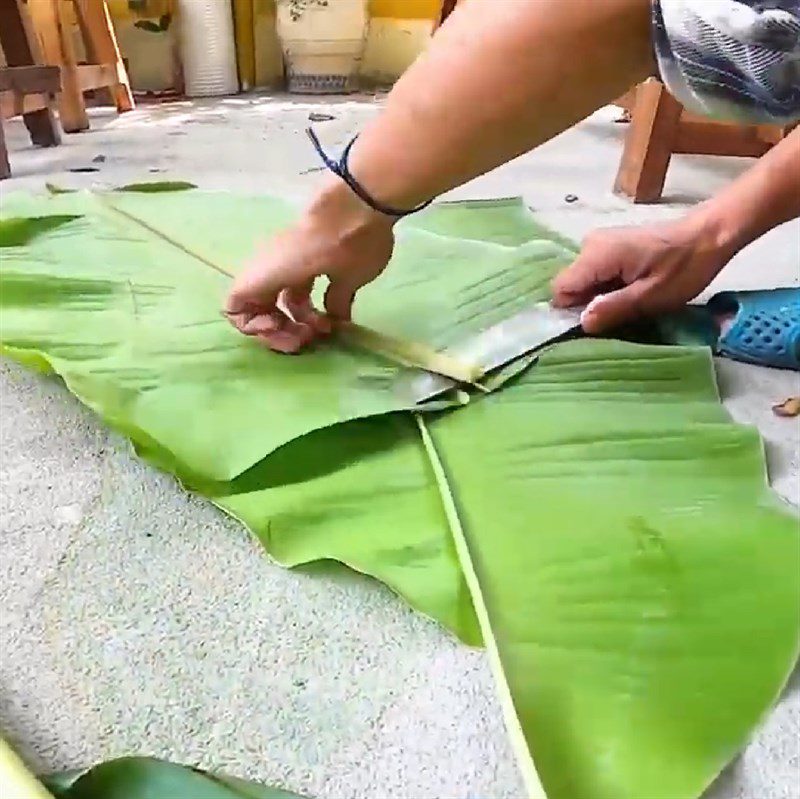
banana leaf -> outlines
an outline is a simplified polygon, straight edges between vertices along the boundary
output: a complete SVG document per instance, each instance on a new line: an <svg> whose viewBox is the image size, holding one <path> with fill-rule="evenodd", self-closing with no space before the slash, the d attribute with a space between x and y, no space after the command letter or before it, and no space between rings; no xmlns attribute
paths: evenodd
<svg viewBox="0 0 800 799"><path fill-rule="evenodd" d="M288 377L307 360L276 358L219 329L205 341L187 321L189 298L210 329L211 295L225 287L221 275L205 273L178 248L165 246L97 210L93 196L65 195L46 201L20 198L13 207L16 218L80 215L4 250L0 299L4 345L11 356L54 369L111 424L130 434L142 455L247 524L274 556L289 566L332 558L378 578L468 642L488 644L499 686L530 796L569 799L694 799L742 745L777 696L797 656L800 607L800 536L796 517L780 506L765 484L762 447L755 433L731 424L718 402L709 351L592 340L559 344L490 397L479 397L460 410L414 418L393 401L394 378L362 353L342 353L335 343L310 356L306 382ZM535 296L544 296L549 276L570 251L510 203L436 208L401 232L397 260L363 306L361 321L400 336L415 336L442 347ZM216 197L189 191L179 195L121 196L126 211L153 227L161 225L180 246L199 247L212 261L237 262L258 230L285 222L283 206L272 201ZM372 406L342 413L347 382L360 369ZM119 272L154 306L139 319ZM324 395L337 409L313 418L301 400ZM112 309L93 281L109 279L114 277ZM227 379L248 387L238 395L229 394ZM156 380L152 358L166 354ZM280 420L256 412L267 403ZM347 375L331 387L330 369Z"/></svg>
<svg viewBox="0 0 800 799"><path fill-rule="evenodd" d="M384 582L471 644L482 640L472 601L442 503L443 492L453 494L484 595L507 682L540 779L549 799L685 799L697 797L739 749L780 692L797 657L800 625L800 533L797 520L767 488L761 443L755 432L732 424L718 401L709 351L582 340L558 345L503 391L426 423L448 476L440 486L413 424L403 415L351 424L295 442L234 482L203 487L209 498L247 524L279 561L292 566L321 559L337 559Z"/></svg>
<svg viewBox="0 0 800 799"><path fill-rule="evenodd" d="M518 717L543 784L550 799L673 799L698 796L739 749L780 692L798 657L800 621L800 525L767 487L761 443L755 431L732 425L718 402L708 350L638 346L616 342L581 341L558 345L512 386L461 412L428 423L459 513Z"/></svg>
<svg viewBox="0 0 800 799"><path fill-rule="evenodd" d="M50 776L43 781L55 799L302 799L295 794L240 779L205 772L198 769L145 757L128 757L112 760L82 771Z"/></svg>
<svg viewBox="0 0 800 799"><path fill-rule="evenodd" d="M140 190L102 198L86 192L62 194L45 199L11 198L3 201L5 221L0 233L3 350L21 360L59 373L74 393L140 446L152 445L170 454L175 472L188 477L231 480L289 441L333 424L414 406L404 391L408 370L331 342L300 360L282 357L237 334L221 316L219 304L230 279L181 248L190 248L227 270L244 260L258 237L268 235L290 219L292 207L270 198L241 198L191 191L142 194ZM364 292L363 311L356 320L390 335L417 340L439 350L502 318L533 298L546 296L549 278L570 256L563 246L538 239L520 247L462 241L408 226L400 235L399 254L386 274ZM29 220L30 238L20 245L20 220ZM168 231L168 240L153 232Z"/></svg>

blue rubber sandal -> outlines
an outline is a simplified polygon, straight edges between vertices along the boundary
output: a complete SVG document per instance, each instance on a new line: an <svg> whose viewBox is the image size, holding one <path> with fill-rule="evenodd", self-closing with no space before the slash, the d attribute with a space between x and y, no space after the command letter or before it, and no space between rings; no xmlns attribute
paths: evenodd
<svg viewBox="0 0 800 799"><path fill-rule="evenodd" d="M714 348L717 354L737 360L760 365L800 371L800 288L738 292L723 292L714 296L706 307L715 317L734 316L729 328L719 335Z"/></svg>

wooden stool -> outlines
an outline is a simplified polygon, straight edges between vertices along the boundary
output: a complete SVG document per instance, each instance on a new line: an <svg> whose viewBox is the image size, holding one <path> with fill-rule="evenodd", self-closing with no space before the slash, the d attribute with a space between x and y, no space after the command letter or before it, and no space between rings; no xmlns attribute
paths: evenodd
<svg viewBox="0 0 800 799"><path fill-rule="evenodd" d="M452 12L457 4L459 0L441 0L441 6L437 23L437 27L443 23Z"/></svg>
<svg viewBox="0 0 800 799"><path fill-rule="evenodd" d="M0 0L0 44L7 67L0 67L0 179L10 177L10 169L3 128L3 120L21 114L34 144L41 146L54 146L60 143L60 132L53 113L54 95L59 91L60 81L58 68L44 66L38 42L36 38L26 4L21 0Z"/></svg>
<svg viewBox="0 0 800 799"><path fill-rule="evenodd" d="M131 90L105 0L34 0L28 3L36 32L40 40L46 63L60 67L62 88L59 100L59 114L62 127L67 132L77 132L89 128L89 122L83 95L88 90L109 89L113 102L119 113L131 110L134 106ZM77 64L69 22L69 8L70 4L75 13L89 63Z"/></svg>
<svg viewBox="0 0 800 799"><path fill-rule="evenodd" d="M614 188L614 192L628 197L636 203L657 202L661 197L672 153L760 157L786 135L790 129L771 125L751 126L713 121L688 113L659 80L649 79L615 102L630 112L631 119Z"/></svg>

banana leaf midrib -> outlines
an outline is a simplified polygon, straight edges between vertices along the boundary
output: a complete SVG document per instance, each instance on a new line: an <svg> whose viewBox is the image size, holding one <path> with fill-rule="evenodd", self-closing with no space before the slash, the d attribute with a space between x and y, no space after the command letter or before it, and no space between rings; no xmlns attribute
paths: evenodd
<svg viewBox="0 0 800 799"><path fill-rule="evenodd" d="M538 774L517 713L509 684L506 678L499 650L492 628L492 623L472 556L462 520L459 514L457 501L445 468L429 430L421 414L415 412L414 417L421 437L423 448L439 494L448 528L451 534L464 578L469 590L494 681L497 698L500 703L506 729L525 787L527 799L548 799Z"/></svg>

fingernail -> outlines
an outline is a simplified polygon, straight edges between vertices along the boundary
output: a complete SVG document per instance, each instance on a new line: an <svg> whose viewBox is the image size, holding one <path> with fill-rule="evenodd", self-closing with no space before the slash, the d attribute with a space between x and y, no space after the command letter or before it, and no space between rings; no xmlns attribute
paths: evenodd
<svg viewBox="0 0 800 799"><path fill-rule="evenodd" d="M600 294L593 298L588 304L581 314L580 319L582 326L590 315L591 316L598 307L600 305L605 301L607 295Z"/></svg>

